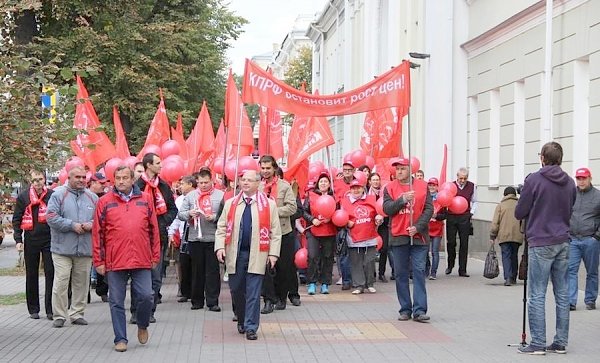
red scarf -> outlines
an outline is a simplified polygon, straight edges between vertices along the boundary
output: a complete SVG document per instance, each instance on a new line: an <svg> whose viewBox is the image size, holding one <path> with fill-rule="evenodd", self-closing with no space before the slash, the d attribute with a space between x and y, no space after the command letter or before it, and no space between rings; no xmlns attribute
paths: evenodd
<svg viewBox="0 0 600 363"><path fill-rule="evenodd" d="M21 222L20 228L25 231L29 231L33 230L33 215L32 211L34 206L39 206L38 211L37 221L40 223L46 223L46 219L47 205L43 200L47 193L47 189L44 185L41 195L38 197L36 192L34 188L30 187L29 193L30 203L26 208L23 216Z"/></svg>
<svg viewBox="0 0 600 363"><path fill-rule="evenodd" d="M272 180L270 183L265 180L263 180L263 192L271 199L276 201L278 196L277 191L278 193L277 187L278 177L274 176Z"/></svg>
<svg viewBox="0 0 600 363"><path fill-rule="evenodd" d="M212 209L212 205L210 197L214 190L214 187L210 189L210 190L205 192L199 191L198 206L199 208L205 216L208 216L213 214Z"/></svg>
<svg viewBox="0 0 600 363"><path fill-rule="evenodd" d="M159 181L159 177L155 176L151 181L145 172L141 174L141 178L145 181L146 185L144 192L151 194L153 196L155 203L155 208L157 215L164 215L167 211L167 207L166 202L159 188L158 189Z"/></svg>
<svg viewBox="0 0 600 363"><path fill-rule="evenodd" d="M259 250L262 252L269 252L270 244L270 208L267 196L263 193L259 192L256 195L259 219ZM225 245L229 245L231 243L236 209L243 195L244 194L240 192L233 200L229 211L227 217Z"/></svg>

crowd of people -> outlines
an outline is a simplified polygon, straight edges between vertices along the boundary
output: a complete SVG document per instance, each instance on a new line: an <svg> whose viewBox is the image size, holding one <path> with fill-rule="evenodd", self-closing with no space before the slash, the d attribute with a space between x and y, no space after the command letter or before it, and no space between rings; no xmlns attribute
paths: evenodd
<svg viewBox="0 0 600 363"><path fill-rule="evenodd" d="M399 304L399 321L429 322L426 280L437 280L442 236L447 236L447 274L451 274L455 264L458 233L458 276L467 277L468 240L473 228L471 220L476 207L476 189L465 168L459 168L456 181L457 195L466 198L469 208L459 215L436 203L440 181L434 177L426 180L421 169L410 175L410 159L394 158L390 181L368 167L345 160L339 176L324 170L303 189L284 180L282 170L272 156L262 155L255 169L240 170L235 181L219 178L207 167L170 185L161 178L161 157L149 152L133 169L121 165L109 178L97 172L86 181L86 168L77 165L68 171L68 183L53 190L46 187L44 173L31 171L31 186L18 196L13 221L17 249L25 249L27 306L31 319L40 319L38 268L42 257L46 282L45 313L56 329L66 324L87 325L84 315L91 282L101 299L109 303L114 333L114 350L127 351L125 295L127 284L131 280L130 323L138 325L137 340L144 345L149 339L148 326L157 321L155 313L162 300L161 286L168 254L177 261L178 303L190 303L190 309L220 312L221 281L228 282L237 330L249 340L257 340L261 315L301 305L299 275L305 279L307 295L328 294L335 285L354 294L377 293L376 282L387 283L386 269L390 266ZM542 148L542 169L525 180L520 200L514 187L504 189L504 197L496 209L490 232L490 240L501 244L505 286L516 284L519 246L529 240L529 321L533 341L521 351L532 355L547 351L566 352L569 308L574 311L577 301L577 272L582 259L588 272L585 299L586 309L594 309L598 290L598 257L600 233L600 193L591 184L591 172L584 167L576 172L577 192L571 178L559 168L563 153L555 145ZM551 275L557 304L557 337L551 346L545 348L544 295ZM347 217L342 224L322 215L319 206L321 197L329 196ZM296 269L295 255L300 246L308 249L306 269ZM333 268L337 266L340 280L334 283ZM524 238L519 220L527 219ZM544 199L542 193L552 193L553 197Z"/></svg>

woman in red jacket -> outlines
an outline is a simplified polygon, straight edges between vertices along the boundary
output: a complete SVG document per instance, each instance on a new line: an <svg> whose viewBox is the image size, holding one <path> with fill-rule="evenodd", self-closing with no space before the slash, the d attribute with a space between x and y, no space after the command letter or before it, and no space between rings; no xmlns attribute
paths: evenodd
<svg viewBox="0 0 600 363"><path fill-rule="evenodd" d="M365 187L360 181L355 179L350 183L350 191L341 202L341 208L345 210L349 215L349 220L347 225L349 232L347 237L348 251L350 260L353 289L352 294L362 294L366 288L369 293L375 293L376 289L373 286L375 279L375 271L376 249L378 235L377 228L383 221L383 217L377 214L376 209L376 200L374 195L367 195L365 192Z"/></svg>
<svg viewBox="0 0 600 363"><path fill-rule="evenodd" d="M319 197L323 195L329 195L333 197L333 192L331 188L331 182L328 174L322 173L317 180L316 186L313 190L309 191L304 203L304 218L309 226L312 226L306 233L308 243L309 263L307 274L307 291L310 296L316 294L316 285L319 280L321 283L321 294L329 294L329 286L332 282L332 273L334 260L335 240L337 229L330 220L325 218L311 210L311 205L314 205Z"/></svg>

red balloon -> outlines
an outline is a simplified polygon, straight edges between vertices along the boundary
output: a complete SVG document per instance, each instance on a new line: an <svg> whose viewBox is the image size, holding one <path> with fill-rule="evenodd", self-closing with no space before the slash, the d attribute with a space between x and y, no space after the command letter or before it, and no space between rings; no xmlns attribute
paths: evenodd
<svg viewBox="0 0 600 363"><path fill-rule="evenodd" d="M360 185L366 186L367 182L367 177L365 173L361 171L356 171L353 175L355 179L359 181L362 184Z"/></svg>
<svg viewBox="0 0 600 363"><path fill-rule="evenodd" d="M461 196L455 196L452 200L450 205L448 207L450 211L454 213L459 214L465 213L468 209L469 205L468 201L465 198Z"/></svg>
<svg viewBox="0 0 600 363"><path fill-rule="evenodd" d="M310 207L314 214L319 215L324 219L330 219L333 215L336 209L336 205L335 201L333 197L329 195L321 195L316 199L315 204Z"/></svg>
<svg viewBox="0 0 600 363"><path fill-rule="evenodd" d="M184 165L181 161L174 158L174 154L164 161L161 165L162 166L160 176L168 182L172 183L180 179L184 175L185 171Z"/></svg>
<svg viewBox="0 0 600 363"><path fill-rule="evenodd" d="M173 162L182 163L183 165L184 161L183 158L182 158L178 155L171 155L163 159L161 164Z"/></svg>
<svg viewBox="0 0 600 363"><path fill-rule="evenodd" d="M65 170L67 173L72 169L77 166L81 167L85 167L85 165L84 161L80 158L76 156L73 156L66 161L65 166Z"/></svg>
<svg viewBox="0 0 600 363"><path fill-rule="evenodd" d="M414 156L410 158L411 170L414 175L420 168L420 160Z"/></svg>
<svg viewBox="0 0 600 363"><path fill-rule="evenodd" d="M322 172L326 172L326 170L322 164L312 163L309 167L309 180L312 181L316 182L319 176Z"/></svg>
<svg viewBox="0 0 600 363"><path fill-rule="evenodd" d="M294 258L294 262L296 266L296 268L300 269L304 269L308 268L308 252L307 248L303 247L305 248L300 248L296 253Z"/></svg>
<svg viewBox="0 0 600 363"><path fill-rule="evenodd" d="M375 166L375 160L372 156L368 155L367 154L365 163L368 167L372 172Z"/></svg>
<svg viewBox="0 0 600 363"><path fill-rule="evenodd" d="M214 160L213 169L213 171L218 174L223 174L224 163L224 159L221 157L219 157Z"/></svg>
<svg viewBox="0 0 600 363"><path fill-rule="evenodd" d="M376 208L377 214L381 215L382 216L387 217L387 215L383 210L383 198L379 198L376 202Z"/></svg>
<svg viewBox="0 0 600 363"><path fill-rule="evenodd" d="M353 164L352 159L352 153L349 153L345 155L343 159L343 164L345 164L349 162L351 164L355 167L361 166L359 165L357 166Z"/></svg>
<svg viewBox="0 0 600 363"><path fill-rule="evenodd" d="M334 213L331 218L332 223L336 226L338 227L342 227L346 226L349 220L349 216L347 212L343 209L339 209L334 212Z"/></svg>
<svg viewBox="0 0 600 363"><path fill-rule="evenodd" d="M331 176L332 174L334 179L336 178L338 173L338 169L337 168L332 166L332 167L329 168L330 174Z"/></svg>
<svg viewBox="0 0 600 363"><path fill-rule="evenodd" d="M149 153L153 153L157 155L162 158L162 152L160 147L156 145L152 144L151 144L144 147L141 154L142 157L147 154Z"/></svg>
<svg viewBox="0 0 600 363"><path fill-rule="evenodd" d="M232 159L230 160L228 160L224 168L224 172L228 179L231 181L235 180L236 175L235 174L236 165L236 161Z"/></svg>
<svg viewBox="0 0 600 363"><path fill-rule="evenodd" d="M68 173L66 169L67 168L62 168L59 173L59 177L58 175L60 185L63 185L66 181L68 177Z"/></svg>
<svg viewBox="0 0 600 363"><path fill-rule="evenodd" d="M448 191L451 196L451 197L455 197L457 193L458 190L456 184L453 182L446 182L442 184L440 190L441 191L445 190Z"/></svg>
<svg viewBox="0 0 600 363"><path fill-rule="evenodd" d="M168 140L162 144L161 149L161 153L162 157L166 158L172 155L179 155L180 151L180 147L177 141L173 140Z"/></svg>
<svg viewBox="0 0 600 363"><path fill-rule="evenodd" d="M379 252L383 246L383 241L382 237L378 235L376 238L377 243L376 247Z"/></svg>
<svg viewBox="0 0 600 363"><path fill-rule="evenodd" d="M436 199L440 206L445 207L447 207L452 203L453 197L448 190L442 190L438 192Z"/></svg>
<svg viewBox="0 0 600 363"><path fill-rule="evenodd" d="M257 171L259 170L257 161L251 156L243 156L239 158L238 171L239 171L238 175L244 172L249 170L253 170Z"/></svg>
<svg viewBox="0 0 600 363"><path fill-rule="evenodd" d="M319 160L311 162L310 161L310 166L317 166L324 170L326 170L326 168L323 162Z"/></svg>
<svg viewBox="0 0 600 363"><path fill-rule="evenodd" d="M362 150L359 149L354 151L351 154L351 160L353 164L355 167L359 167L366 164L366 157L367 157L366 153Z"/></svg>
<svg viewBox="0 0 600 363"><path fill-rule="evenodd" d="M105 177L109 180L114 181L114 174L116 169L120 166L125 165L123 161L119 158L114 157L107 161L104 167L105 173L106 171Z"/></svg>
<svg viewBox="0 0 600 363"><path fill-rule="evenodd" d="M135 166L135 165L138 161L137 157L133 156L130 156L124 159L124 163L130 168L133 170Z"/></svg>

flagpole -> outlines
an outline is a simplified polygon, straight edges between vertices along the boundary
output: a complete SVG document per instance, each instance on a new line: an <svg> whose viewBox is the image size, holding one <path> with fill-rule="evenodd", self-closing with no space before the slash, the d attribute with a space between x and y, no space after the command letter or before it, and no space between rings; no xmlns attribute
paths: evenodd
<svg viewBox="0 0 600 363"><path fill-rule="evenodd" d="M335 181L332 171L332 165L330 151L330 147L326 145L326 149L329 173L330 177L330 185L332 192L336 193L335 192L334 187L334 179Z"/></svg>
<svg viewBox="0 0 600 363"><path fill-rule="evenodd" d="M412 166L411 159L412 155L411 150L411 124L410 120L411 112L409 106L407 117L408 142L408 148L409 170L409 191L411 192L413 191L412 176ZM413 207L414 203L414 199L410 206L409 212L410 218L410 225L412 228L414 220ZM411 236L411 246L413 243L413 236Z"/></svg>
<svg viewBox="0 0 600 363"><path fill-rule="evenodd" d="M239 161L241 149L241 141L242 129L243 107L244 107L243 103L240 103L239 123L238 124L238 140L236 158L235 170L234 185L234 195L235 193L236 188L237 190L237 180L239 164Z"/></svg>

